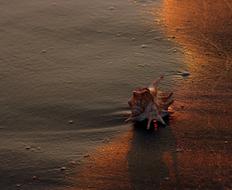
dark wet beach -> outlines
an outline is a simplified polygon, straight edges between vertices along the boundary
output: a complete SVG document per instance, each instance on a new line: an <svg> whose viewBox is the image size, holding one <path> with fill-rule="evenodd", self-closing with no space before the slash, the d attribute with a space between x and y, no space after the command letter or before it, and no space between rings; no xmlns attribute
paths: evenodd
<svg viewBox="0 0 232 190"><path fill-rule="evenodd" d="M1 18L0 39L1 43L0 60L1 71L0 76L0 130L1 134L0 147L0 183L4 190L17 189L60 189L64 190L93 189L231 189L232 167L231 144L232 136L230 127L231 123L231 105L232 88L231 84L232 10L232 2L215 0L211 1L179 1L175 0L153 1L73 1L24 1L0 2ZM161 74L167 76L160 88L174 91L176 100L173 106L174 113L171 119L169 127L160 129L157 133L149 134L144 131L136 130L129 124L124 124L128 98L135 87L146 85ZM191 75L185 78L177 74L186 69Z"/></svg>

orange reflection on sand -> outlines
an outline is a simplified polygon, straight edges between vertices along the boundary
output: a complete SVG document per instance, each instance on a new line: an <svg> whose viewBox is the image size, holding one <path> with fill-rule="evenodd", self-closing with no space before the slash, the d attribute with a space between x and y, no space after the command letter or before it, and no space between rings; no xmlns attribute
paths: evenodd
<svg viewBox="0 0 232 190"><path fill-rule="evenodd" d="M128 167L127 158L128 152L130 148L130 143L132 135L131 131L115 138L111 143L107 143L99 147L94 153L90 155L87 162L85 163L80 171L78 171L78 174L70 179L75 182L75 187L69 190L90 189L102 189L100 190L109 189L130 189L130 183L128 175Z"/></svg>
<svg viewBox="0 0 232 190"><path fill-rule="evenodd" d="M218 189L227 189L231 188L231 174L232 156L230 151L231 147L226 140L231 138L231 116L230 112L232 108L231 94L232 92L231 80L232 68L232 53L231 49L232 45L232 16L231 1L221 0L164 0L161 15L163 22L165 33L179 45L184 49L184 60L191 74L190 78L182 83L181 87L176 90L176 102L173 108L176 110L173 128L178 147L182 149L178 153L175 171L173 165L169 151L164 156L164 161L169 169L171 179L160 186L164 189L169 189L174 186L182 188Z"/></svg>
<svg viewBox="0 0 232 190"><path fill-rule="evenodd" d="M231 60L231 50L232 38L231 34L232 28L232 17L231 2L223 0L207 0L203 1L189 0L164 0L161 14L166 34L171 37L174 38L177 43L182 46L185 51L185 61L194 78L194 80L199 82L203 81L203 85L210 86L210 88L214 88L211 82L221 76L226 68L229 69ZM204 80L207 74L207 77L213 79L210 81Z"/></svg>
<svg viewBox="0 0 232 190"><path fill-rule="evenodd" d="M163 9L161 15L164 21L164 25L168 28L166 28L167 35L174 35L182 45L191 45L192 48L195 44L195 49L199 49L199 43L201 46L207 44L207 39L219 44L224 42L222 41L228 39L223 39L219 36L223 31L223 35L231 36L232 20L232 11L230 6L232 3L224 0L207 0L203 1L189 0L180 0L182 1L174 0L164 0L163 5ZM203 43L206 42L206 44Z"/></svg>
<svg viewBox="0 0 232 190"><path fill-rule="evenodd" d="M200 119L204 120L203 115L207 118L207 126L209 123L212 127L212 122L217 116L213 112L217 111L220 113L230 111L231 107L228 106L228 100L230 103L230 91L227 89L231 89L232 59L232 32L232 10L231 8L232 2L225 0L207 0L203 1L197 0L164 0L162 8L161 15L163 22L165 33L184 49L184 60L191 74L190 78L178 89L177 95L182 101L180 105L176 104L177 107L183 105L185 114L179 112L178 116L179 120L183 119L190 118L195 114L196 118L200 115Z"/></svg>
<svg viewBox="0 0 232 190"><path fill-rule="evenodd" d="M178 154L177 159L178 161L176 171L173 167L173 163L169 154L167 152L164 159L170 171L170 179L162 183L160 189L172 189L173 187L177 187L180 189L197 189L195 188L202 189L229 189L231 186L230 181L231 183L232 178L227 167L232 165L232 156L228 154L221 153L207 152L196 151L190 152L183 152Z"/></svg>
<svg viewBox="0 0 232 190"><path fill-rule="evenodd" d="M84 164L82 168L72 181L76 181L76 186L71 190L88 189L142 189L147 185L149 189L174 189L175 186L178 189L221 189L230 187L232 158L230 141L231 127L231 115L224 113L231 110L232 101L231 100L230 91L225 87L231 84L226 77L230 74L231 47L232 11L228 5L229 1L213 0L164 0L163 9L161 16L164 21L164 26L166 34L176 41L184 50L185 62L189 68L191 75L189 80L185 81L181 88L175 92L177 100L175 104L175 119L170 128L163 129L162 132L154 136L145 134L141 131L135 132L129 132L112 140L109 144L104 145L98 148L95 153L91 154L88 162Z"/></svg>
<svg viewBox="0 0 232 190"><path fill-rule="evenodd" d="M160 129L160 132L150 133L143 129L136 128L131 131L126 132L116 137L110 142L101 146L94 152L90 156L86 162L81 167L77 174L69 179L74 183L73 188L69 188L68 190L93 189L109 190L110 189L146 189L148 190L159 189L160 185L169 175L171 177L175 175L176 153L174 152L169 153L170 166L174 168L173 171L168 173L167 167L165 165L165 152L175 148L175 141L173 138L172 133L170 128ZM174 175L170 174L174 173Z"/></svg>
<svg viewBox="0 0 232 190"><path fill-rule="evenodd" d="M173 183L177 182L176 181L177 175L175 165L175 161L173 160L173 156L171 152L167 151L163 153L163 161L166 165L169 170L169 171L168 175L170 179L172 182Z"/></svg>

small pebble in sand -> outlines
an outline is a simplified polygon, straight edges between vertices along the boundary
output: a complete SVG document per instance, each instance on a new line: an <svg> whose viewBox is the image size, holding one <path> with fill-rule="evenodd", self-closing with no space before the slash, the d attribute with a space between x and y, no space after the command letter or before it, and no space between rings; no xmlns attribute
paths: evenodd
<svg viewBox="0 0 232 190"><path fill-rule="evenodd" d="M227 139L226 141L224 141L225 144L229 144L228 143Z"/></svg>
<svg viewBox="0 0 232 190"><path fill-rule="evenodd" d="M32 153L33 152L36 151L36 148L31 148Z"/></svg>
<svg viewBox="0 0 232 190"><path fill-rule="evenodd" d="M141 48L147 48L148 46L149 45L143 44L142 43Z"/></svg>
<svg viewBox="0 0 232 190"><path fill-rule="evenodd" d="M189 76L191 74L187 71L183 71L182 73L181 71L181 75L184 77Z"/></svg>
<svg viewBox="0 0 232 190"><path fill-rule="evenodd" d="M41 147L37 147L37 150L41 150Z"/></svg>
<svg viewBox="0 0 232 190"><path fill-rule="evenodd" d="M77 164L76 161L70 161L69 163L72 165L76 165Z"/></svg>
<svg viewBox="0 0 232 190"><path fill-rule="evenodd" d="M80 165L81 165L81 161L79 161L75 164Z"/></svg>
<svg viewBox="0 0 232 190"><path fill-rule="evenodd" d="M31 148L31 146L26 146L25 148L26 150L30 150Z"/></svg>
<svg viewBox="0 0 232 190"><path fill-rule="evenodd" d="M156 19L154 20L156 23L160 23L162 21L160 19Z"/></svg>
<svg viewBox="0 0 232 190"><path fill-rule="evenodd" d="M103 140L103 143L107 143L111 140L107 138Z"/></svg>
<svg viewBox="0 0 232 190"><path fill-rule="evenodd" d="M178 148L177 147L176 152L182 152L183 150L184 149Z"/></svg>
<svg viewBox="0 0 232 190"><path fill-rule="evenodd" d="M69 120L68 122L69 124L73 124L75 122L73 120Z"/></svg>
<svg viewBox="0 0 232 190"><path fill-rule="evenodd" d="M21 184L16 184L17 189L18 188L22 186Z"/></svg>
<svg viewBox="0 0 232 190"><path fill-rule="evenodd" d="M116 7L113 6L109 7L109 10L115 10L115 8Z"/></svg>
<svg viewBox="0 0 232 190"><path fill-rule="evenodd" d="M145 67L147 65L143 64L138 64L138 67Z"/></svg>
<svg viewBox="0 0 232 190"><path fill-rule="evenodd" d="M133 38L130 39L133 41L135 41L137 39L133 37Z"/></svg>
<svg viewBox="0 0 232 190"><path fill-rule="evenodd" d="M46 50L42 50L41 53L46 53L47 51Z"/></svg>
<svg viewBox="0 0 232 190"><path fill-rule="evenodd" d="M168 177L163 178L167 181L169 181L171 179Z"/></svg>
<svg viewBox="0 0 232 190"><path fill-rule="evenodd" d="M34 180L37 180L39 178L36 176L32 176L33 181Z"/></svg>
<svg viewBox="0 0 232 190"><path fill-rule="evenodd" d="M61 171L65 171L66 170L66 166L65 168L64 166L60 168Z"/></svg>
<svg viewBox="0 0 232 190"><path fill-rule="evenodd" d="M84 155L84 158L91 157L89 156L91 155L88 154Z"/></svg>

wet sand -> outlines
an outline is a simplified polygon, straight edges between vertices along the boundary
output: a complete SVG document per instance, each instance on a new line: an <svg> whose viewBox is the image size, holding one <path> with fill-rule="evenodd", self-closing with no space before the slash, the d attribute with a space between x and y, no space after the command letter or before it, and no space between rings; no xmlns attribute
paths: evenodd
<svg viewBox="0 0 232 190"><path fill-rule="evenodd" d="M76 175L89 156L97 147L106 144L115 136L120 135L131 129L131 125L125 125L124 121L126 117L124 113L128 111L127 102L132 90L138 86L147 85L155 78L164 73L168 75L162 87L170 89L179 77L171 75L185 65L178 64L182 56L173 56L172 50L173 45L165 36L159 27L153 25L153 17L146 14L146 5L151 6L151 4L146 2L119 1L111 0L78 1L74 0L64 1L57 0L51 1L24 0L20 1L13 0L9 2L0 1L0 39L1 43L0 60L1 71L0 76L0 130L1 134L0 147L0 180L1 188L5 190L16 189L64 189L75 185L75 180L69 180L69 176ZM89 181L85 182L84 187L88 188Z"/></svg>
<svg viewBox="0 0 232 190"><path fill-rule="evenodd" d="M1 43L0 64L1 68L0 79L1 129L0 158L0 184L3 189L46 189L78 190L83 189L230 189L232 168L231 139L231 90L231 32L231 1L187 1L168 0L160 1L74 1L24 1L1 2ZM170 127L160 129L157 133L149 134L145 131L137 130L123 123L127 109L126 103L132 89L138 86L145 85L161 74L167 75L161 88L174 90L176 101L172 108L175 112L170 121ZM188 69L192 75L184 79L176 73Z"/></svg>
<svg viewBox="0 0 232 190"><path fill-rule="evenodd" d="M178 83L175 87L175 94L176 100L173 106L174 113L169 128L160 129L158 133L152 135L140 130L133 130L128 132L127 135L116 138L110 143L96 150L92 158L83 167L83 172L79 175L77 174L74 178L77 182L74 190L81 189L87 189L86 185L94 189L231 189L232 164L231 143L232 138L231 129L231 121L232 116L230 112L231 108L232 84L231 72L232 56L231 52L232 40L231 31L232 23L231 22L232 14L230 2L212 1L203 2L197 1L183 1L167 0L163 2L160 11L160 20L156 17L155 22L158 21L167 37L177 44L176 50L183 54L183 61L191 75Z"/></svg>
<svg viewBox="0 0 232 190"><path fill-rule="evenodd" d="M166 0L163 5L162 16L166 34L174 37L176 42L182 46L185 56L184 60L191 74L191 76L179 86L176 92L176 104L173 106L176 111L174 115L173 131L178 147L184 150L178 154L178 174L179 182L174 177L166 187L176 186L180 188L219 189L231 189L232 158L231 149L231 143L232 137L231 128L232 116L231 112L232 104L232 53L231 49L232 45L232 16L231 1L221 1L217 0L209 1L176 1Z"/></svg>

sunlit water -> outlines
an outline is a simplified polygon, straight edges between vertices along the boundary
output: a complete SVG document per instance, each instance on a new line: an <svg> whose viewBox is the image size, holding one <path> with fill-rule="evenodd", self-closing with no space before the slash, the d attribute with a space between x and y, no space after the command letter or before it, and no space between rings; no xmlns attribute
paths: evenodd
<svg viewBox="0 0 232 190"><path fill-rule="evenodd" d="M178 187L198 188L209 187L212 181L216 188L227 187L231 154L227 145L230 140L230 113L231 85L230 81L231 49L231 6L229 1L220 2L215 0L206 2L167 0L161 1L87 1L62 1L52 2L23 0L23 2L1 3L0 31L1 39L0 66L0 83L1 89L0 96L1 158L3 184L15 187L15 184L24 182L30 187L36 187L31 181L31 176L36 175L40 176L41 184L67 185L67 178L78 188L88 188L103 189L120 187L126 189L143 188L145 184L148 189ZM131 126L124 124L128 98L135 87L148 85L161 74L166 76L161 88L167 90L174 90L176 95L175 113L171 127L151 136L139 131L130 131ZM72 159L79 163L84 162L81 169L75 170L68 164ZM187 69L191 75L187 78L181 77L178 73ZM69 170L62 173L58 168L65 165ZM14 177L9 185L9 179L13 172ZM115 181L121 181L119 187ZM193 180L192 187L188 186ZM194 170L201 171L196 174Z"/></svg>
<svg viewBox="0 0 232 190"><path fill-rule="evenodd" d="M18 183L25 183L30 186L31 176L38 175L44 183L52 179L56 184L61 184L63 173L59 174L59 167L66 165L71 160L83 161L85 154L115 135L132 127L124 124L125 114L128 110L127 101L133 89L140 86L146 86L162 74L166 76L161 88L171 90L176 81L182 79L177 73L186 67L181 63L182 54L175 51L173 44L163 33L161 29L155 24L151 13L147 11L147 7L152 6L151 2L103 1L51 1L23 0L24 1L11 3L1 2L0 10L1 14L0 20L1 28L0 33L1 41L0 64L1 69L0 74L0 128L2 134L0 146L1 150L1 165L3 184L13 187ZM14 177L9 185L9 179L14 169ZM30 170L24 170L29 166Z"/></svg>

